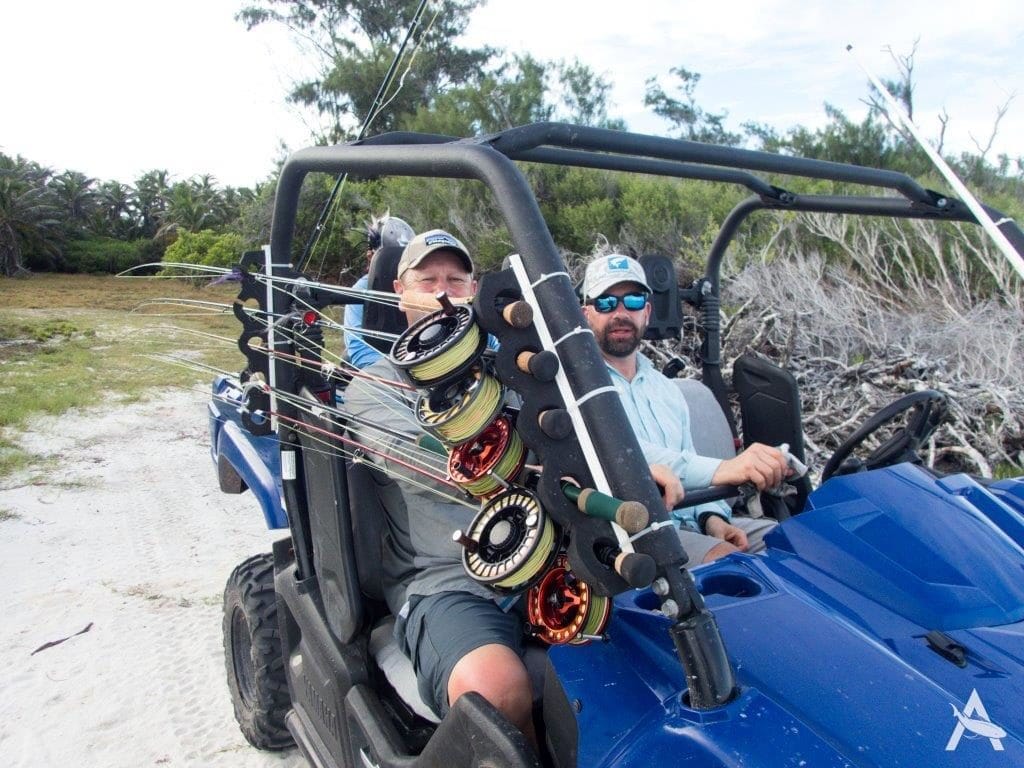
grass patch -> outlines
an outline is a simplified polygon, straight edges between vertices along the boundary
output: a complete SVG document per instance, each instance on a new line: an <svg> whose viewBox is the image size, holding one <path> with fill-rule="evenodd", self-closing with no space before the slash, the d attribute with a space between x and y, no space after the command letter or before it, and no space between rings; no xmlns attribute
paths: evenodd
<svg viewBox="0 0 1024 768"><path fill-rule="evenodd" d="M0 508L0 522L4 522L12 520L20 519L21 516L17 513L11 510L4 508Z"/></svg>
<svg viewBox="0 0 1024 768"><path fill-rule="evenodd" d="M140 305L161 298L182 298L231 304L237 294L237 286L229 285L201 288L181 281L128 279L107 276L37 274L26 280L0 279L3 307L0 311L0 397L5 405L0 411L0 429L7 429L0 441L0 477L28 466L34 458L17 445L16 436L30 418L41 415L58 415L74 408L135 401L153 388L206 386L212 375L151 359L154 354L186 355L191 359L232 373L244 367L244 359L233 343L241 328L232 314L199 312L174 306ZM213 333L225 338L224 342L200 337L189 330Z"/></svg>
<svg viewBox="0 0 1024 768"><path fill-rule="evenodd" d="M1003 461L996 464L993 468L993 479L997 480L1017 478L1021 475L1022 468L1019 466L1010 462Z"/></svg>
<svg viewBox="0 0 1024 768"><path fill-rule="evenodd" d="M23 450L17 443L4 437L0 436L0 478L4 477L27 468L33 458L33 455Z"/></svg>

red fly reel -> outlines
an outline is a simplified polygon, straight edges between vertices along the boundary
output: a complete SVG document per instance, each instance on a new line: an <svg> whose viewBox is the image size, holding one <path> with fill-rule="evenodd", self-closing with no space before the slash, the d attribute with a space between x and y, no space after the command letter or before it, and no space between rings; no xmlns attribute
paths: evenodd
<svg viewBox="0 0 1024 768"><path fill-rule="evenodd" d="M500 490L522 470L526 457L526 448L507 416L499 416L477 437L454 448L449 456L448 471L454 481L471 494L479 498L487 498Z"/></svg>
<svg viewBox="0 0 1024 768"><path fill-rule="evenodd" d="M587 643L593 637L602 633L610 617L611 609L611 598L595 595L587 584L579 580L569 571L565 554L560 554L540 581L529 590L527 600L528 619L540 639L552 645Z"/></svg>

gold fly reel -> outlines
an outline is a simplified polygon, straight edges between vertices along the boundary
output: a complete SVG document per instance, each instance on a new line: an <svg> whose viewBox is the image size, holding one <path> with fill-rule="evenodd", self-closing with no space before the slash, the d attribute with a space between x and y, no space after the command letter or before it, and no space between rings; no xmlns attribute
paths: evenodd
<svg viewBox="0 0 1024 768"><path fill-rule="evenodd" d="M537 498L531 493L522 489L511 489L492 498L477 515L462 538L464 567L471 577L499 592L513 593L525 589L546 570L556 553L558 540L557 528L542 508Z"/></svg>
<svg viewBox="0 0 1024 768"><path fill-rule="evenodd" d="M453 381L446 386L437 388L428 394L421 394L417 399L415 410L418 423L426 431L438 439L450 445L458 445L476 438L492 423L501 407L504 395L503 387L497 379L477 368L466 378Z"/></svg>

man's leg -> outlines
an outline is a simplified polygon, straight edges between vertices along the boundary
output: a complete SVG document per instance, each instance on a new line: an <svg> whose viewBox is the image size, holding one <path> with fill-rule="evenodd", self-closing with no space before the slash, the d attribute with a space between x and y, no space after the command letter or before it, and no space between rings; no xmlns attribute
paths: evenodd
<svg viewBox="0 0 1024 768"><path fill-rule="evenodd" d="M688 557L687 567L691 568L715 560L733 552L739 551L734 545L717 538L699 533L683 526L678 531L681 544Z"/></svg>
<svg viewBox="0 0 1024 768"><path fill-rule="evenodd" d="M524 664L518 655L505 645L493 644L480 647L463 656L454 666L448 681L448 705L453 705L462 694L472 691L479 693L501 712L511 722L524 733L536 750L537 743L532 718L532 691L528 674Z"/></svg>
<svg viewBox="0 0 1024 768"><path fill-rule="evenodd" d="M755 518L744 516L734 516L731 523L743 530L747 537L748 545L746 552L751 554L760 552L765 549L764 536L777 526L777 521L768 517Z"/></svg>
<svg viewBox="0 0 1024 768"><path fill-rule="evenodd" d="M522 619L513 612L504 613L492 600L464 592L449 592L414 600L405 624L404 648L413 661L422 698L442 717L463 692L477 691L535 743L532 721L532 692L528 674L520 656L522 649Z"/></svg>

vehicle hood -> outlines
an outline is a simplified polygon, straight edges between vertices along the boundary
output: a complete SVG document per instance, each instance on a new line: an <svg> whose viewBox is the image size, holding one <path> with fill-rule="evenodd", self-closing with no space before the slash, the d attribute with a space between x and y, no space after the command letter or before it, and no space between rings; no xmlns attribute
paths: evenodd
<svg viewBox="0 0 1024 768"><path fill-rule="evenodd" d="M748 765L1007 766L1024 764L1024 526L1019 480L988 490L963 475L937 479L918 467L900 466L831 480L810 496L807 510L768 535L765 556L736 555L694 570L695 579L719 625L740 686L738 698L719 709L700 712L686 707L685 679L654 595L646 590L617 596L608 642L551 650L551 665L576 713L581 738L578 765Z"/></svg>

